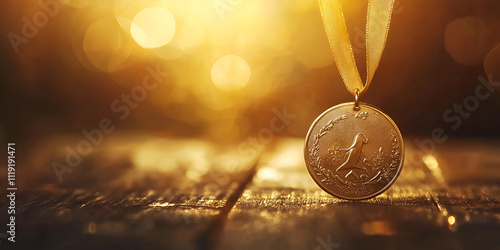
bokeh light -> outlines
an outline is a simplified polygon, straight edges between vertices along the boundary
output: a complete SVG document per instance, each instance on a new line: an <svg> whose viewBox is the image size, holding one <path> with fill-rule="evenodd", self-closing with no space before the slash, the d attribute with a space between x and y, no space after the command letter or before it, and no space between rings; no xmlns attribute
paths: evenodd
<svg viewBox="0 0 500 250"><path fill-rule="evenodd" d="M176 29L176 24L174 16L170 12L163 8L157 7L151 7L143 10L136 15L131 24L131 33L136 42L144 48L155 48L163 46L169 43L174 37Z"/></svg>
<svg viewBox="0 0 500 250"><path fill-rule="evenodd" d="M251 70L249 64L242 58L238 56L234 55L227 55L218 60L213 66L211 72L213 83L220 89L224 91L233 91L242 89L248 83L251 74Z"/></svg>
<svg viewBox="0 0 500 250"><path fill-rule="evenodd" d="M116 20L112 18L105 18L99 20L91 25L86 32L83 42L83 49L89 62L96 68L101 71L107 72L111 72L122 69L124 65L124 63L130 55L132 51L132 46L128 43L126 38L122 34L122 32Z"/></svg>
<svg viewBox="0 0 500 250"><path fill-rule="evenodd" d="M440 167L439 168L439 164L437 160L433 155L429 154L425 155L424 154L423 161L427 167L431 172L437 182L441 184L445 184L446 183L444 179L443 174Z"/></svg>
<svg viewBox="0 0 500 250"><path fill-rule="evenodd" d="M456 220L454 216L449 216L448 219L447 219L450 226L455 224Z"/></svg>
<svg viewBox="0 0 500 250"><path fill-rule="evenodd" d="M156 55L163 59L172 60L180 58L187 54L190 54L200 47L205 38L205 32L199 21L194 20L191 18L179 18L179 16L176 20L176 24L177 26L175 35L171 42L167 45L156 48L153 51Z"/></svg>
<svg viewBox="0 0 500 250"><path fill-rule="evenodd" d="M302 136L317 115L335 103L352 100L337 72L333 57L323 25L317 1L292 0L287 2L258 0L247 1L147 0L59 0L60 8L44 28L34 24L38 33L28 44L20 43L20 52L13 57L24 72L23 91L36 93L44 82L53 77L44 67L54 67L58 80L50 80L50 89L61 95L57 100L72 100L68 110L78 110L86 105L85 101L72 98L74 94L95 86L101 87L94 106L88 110L101 110L96 116L109 116L109 103L141 83L151 68L169 73L157 87L148 93L148 97L122 128L146 126L151 129L172 129L200 131L216 138L243 138L267 126L274 107L278 108L285 104L290 111L301 116L287 127L286 133ZM396 107L386 111L403 122L402 126L414 131L425 130L411 120L423 114L408 111L415 107L411 103L432 93L439 100L452 83L455 97L470 95L468 85L475 81L484 61L485 77L491 76L494 83L500 80L500 22L497 18L476 13L455 12L440 2L436 12L445 16L432 15L422 24L417 22L419 16L428 12L427 8L415 3L401 3L398 9L405 14L395 14L381 68L377 72L377 79L385 79L387 83L374 84L370 102L384 106L386 101L408 87L419 86L420 96L415 95L415 100L401 99L401 105L410 109L403 111ZM345 13L358 67L363 70L366 3L354 1L345 3ZM9 1L4 4L10 13L5 16L6 33L13 32L23 36L24 16L32 23L34 13L45 11L41 6L25 4L18 1ZM76 129L94 113L89 111L86 115L79 114L69 120ZM442 76L427 76L425 80L420 78L424 71L441 72ZM459 4L464 11L479 3ZM495 105L482 105L479 112L486 112ZM412 61L412 67L400 67L402 62ZM400 35L411 26L413 31L404 37ZM429 86L423 83L438 82L443 84ZM461 72L456 77L450 78L451 72ZM431 158L427 157L431 168L435 165ZM463 76L473 71L475 75L468 78ZM41 51L52 56L39 57ZM464 71L465 65L477 67ZM438 65L450 63L445 69ZM421 105L435 105L430 101ZM42 68L37 67L40 62L43 58Z"/></svg>
<svg viewBox="0 0 500 250"><path fill-rule="evenodd" d="M484 57L489 50L489 47L487 41L490 34L485 23L480 20L479 18L471 16L457 19L449 23L446 28L445 35L445 47L449 54L459 63L466 66L473 66L482 63Z"/></svg>

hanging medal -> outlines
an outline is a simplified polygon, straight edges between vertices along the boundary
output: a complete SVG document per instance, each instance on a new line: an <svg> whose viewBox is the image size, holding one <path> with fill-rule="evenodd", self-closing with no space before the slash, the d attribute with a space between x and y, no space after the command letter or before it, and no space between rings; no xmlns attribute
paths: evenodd
<svg viewBox="0 0 500 250"><path fill-rule="evenodd" d="M340 104L329 109L320 115L313 123L308 132L305 143L305 161L309 172L316 183L324 190L335 197L352 200L358 200L372 198L384 192L394 183L402 169L404 157L404 147L402 135L396 125L389 116L376 107L359 101L360 96L368 89L378 65L386 43L393 8L394 0L368 0L368 6L366 36L366 56L367 76L366 83L362 82L355 60L346 25L340 0L319 0L324 25L337 67L348 91L354 96L354 102Z"/></svg>

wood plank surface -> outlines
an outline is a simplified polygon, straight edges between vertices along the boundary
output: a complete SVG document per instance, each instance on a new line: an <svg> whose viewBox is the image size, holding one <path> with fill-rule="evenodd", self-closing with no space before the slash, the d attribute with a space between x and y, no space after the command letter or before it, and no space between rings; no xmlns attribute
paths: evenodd
<svg viewBox="0 0 500 250"><path fill-rule="evenodd" d="M280 138L267 147L262 154L242 154L237 145L223 145L203 140L185 139L160 139L153 137L117 135L98 148L59 183L50 165L54 161L64 162L65 145L74 145L77 141L66 137L53 141L50 147L33 147L32 166L19 173L20 189L18 200L18 248L24 249L292 249L500 249L500 188L498 174L498 143L482 141L458 141L438 147L433 153L412 159L407 158L419 150L410 144L407 148L406 163L398 180L387 192L373 199L362 201L347 201L334 198L320 189L309 176L303 161L303 140L299 138ZM0 210L6 210L6 199L2 196ZM472 172L474 178L467 178Z"/></svg>
<svg viewBox="0 0 500 250"><path fill-rule="evenodd" d="M230 213L221 242L221 247L225 249L392 249L500 249L500 189L498 185L490 184L465 184L448 187L442 176L434 176L423 160L417 161L408 160L402 173L397 182L385 193L373 199L362 201L347 201L334 198L319 189L309 176L302 160L302 140L298 139L282 140L264 155L251 185L247 188ZM453 162L456 169L460 168L454 155L438 158L440 162ZM488 151L475 157L488 156L492 148ZM409 146L408 151L417 150Z"/></svg>

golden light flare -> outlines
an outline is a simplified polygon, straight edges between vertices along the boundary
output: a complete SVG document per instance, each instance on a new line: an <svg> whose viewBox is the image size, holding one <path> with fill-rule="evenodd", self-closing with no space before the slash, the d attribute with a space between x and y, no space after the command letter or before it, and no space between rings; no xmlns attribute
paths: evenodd
<svg viewBox="0 0 500 250"><path fill-rule="evenodd" d="M76 58L84 68L109 73L112 82L120 87L131 88L144 77L146 64L158 64L169 73L169 78L149 95L147 103L162 111L165 117L195 125L206 122L218 126L222 119L227 129L239 126L250 126L250 121L242 122L241 111L261 100L275 98L280 90L297 83L289 80L289 76L298 70L309 70L331 64L333 60L324 32L316 2L295 0L285 3L271 2L263 0L247 1L222 1L128 0L60 0L61 8L70 11L71 15L57 17L69 19L60 26L65 28L65 38L73 45L73 51L68 60ZM145 165L151 164L144 160ZM246 127L239 130L245 131Z"/></svg>
<svg viewBox="0 0 500 250"><path fill-rule="evenodd" d="M258 0L249 2L241 1L226 1L222 9L214 8L213 2L158 0L133 1L129 0L112 0L103 4L92 0L93 4L85 4L85 14L82 18L92 23L94 18L104 16L115 21L103 31L101 36L88 34L85 51L80 49L82 45L74 41L75 53L81 64L87 68L111 73L113 80L121 86L127 87L134 75L143 72L134 68L150 60L161 64L170 71L173 81L161 86L151 94L150 103L167 111L166 116L195 123L205 120L215 121L223 116L237 114L237 110L269 96L273 91L290 84L284 80L294 69L296 65L301 63L311 68L321 67L329 64L333 61L331 53L324 53L318 44L324 43L327 52L329 51L325 36L321 42L316 42L316 37L309 37L314 32L309 30L310 25L301 29L304 23L317 23L320 30L322 26L319 16L313 21L287 21L286 16L316 11L315 4L298 1L285 5ZM169 106L174 105L192 104L193 100L198 104L217 112L234 109L231 114L203 115L196 111L186 112L170 111ZM76 6L83 8L84 2L79 5L79 0L65 0ZM236 118L227 117L231 122ZM307 57L311 52L315 56Z"/></svg>
<svg viewBox="0 0 500 250"><path fill-rule="evenodd" d="M122 27L124 31L130 35L132 21L138 13L145 9L152 7L155 7L154 2L150 0L139 1L121 0L114 0L114 5L111 9Z"/></svg>
<svg viewBox="0 0 500 250"><path fill-rule="evenodd" d="M451 226L455 224L456 220L454 216L449 216L447 220L449 225Z"/></svg>
<svg viewBox="0 0 500 250"><path fill-rule="evenodd" d="M272 167L264 167L260 169L259 170L256 177L260 180L258 181L278 181L282 180L284 176L283 173Z"/></svg>
<svg viewBox="0 0 500 250"><path fill-rule="evenodd" d="M434 177L438 183L445 185L446 184L441 170L438 163L437 159L432 155L428 154L423 157L423 161L427 167L431 172Z"/></svg>
<svg viewBox="0 0 500 250"><path fill-rule="evenodd" d="M136 152L133 156L134 161L138 167L142 169L159 170L163 172L167 172L175 170L178 166L176 164L175 160L170 159L160 152L161 151L154 148L149 148L145 147L147 148L142 148Z"/></svg>
<svg viewBox="0 0 500 250"><path fill-rule="evenodd" d="M141 46L145 48L155 48L163 46L171 42L174 37L176 30L176 22L174 16L166 9L158 7L151 7L143 10L136 15L131 24L131 34L135 41Z"/></svg>
<svg viewBox="0 0 500 250"><path fill-rule="evenodd" d="M114 18L103 18L92 24L87 30L83 42L83 49L88 60L96 69L106 72L111 72L119 70L124 67L124 63L128 58L133 50L132 46L128 43L127 39L123 36L118 24Z"/></svg>
<svg viewBox="0 0 500 250"><path fill-rule="evenodd" d="M149 206L154 207L172 207L176 205L175 203L163 202L164 203L160 202L155 202L151 204L149 204Z"/></svg>
<svg viewBox="0 0 500 250"><path fill-rule="evenodd" d="M168 45L159 47L153 50L156 55L163 59L172 60L180 58L187 54L190 54L200 47L205 38L205 31L199 22L192 20L189 18L177 18L176 26L177 25L175 37L171 41Z"/></svg>
<svg viewBox="0 0 500 250"><path fill-rule="evenodd" d="M279 166L279 168L297 168L297 165L303 164L303 150L302 146L304 141L298 140L291 140L284 144L280 145L279 152L280 153L275 154L273 158L269 159L269 165L274 166Z"/></svg>
<svg viewBox="0 0 500 250"><path fill-rule="evenodd" d="M242 58L238 56L234 55L227 55L218 60L213 66L211 73L212 79L215 86L224 91L228 92L242 89L248 82L250 78L251 74L251 69L248 63Z"/></svg>
<svg viewBox="0 0 500 250"><path fill-rule="evenodd" d="M208 144L191 141L161 140L155 140L142 144L137 148L132 156L134 164L137 168L143 170L152 170L166 173L176 170L181 165L187 166L191 170L196 171L201 175L205 174L208 170L210 164L204 156L209 151Z"/></svg>

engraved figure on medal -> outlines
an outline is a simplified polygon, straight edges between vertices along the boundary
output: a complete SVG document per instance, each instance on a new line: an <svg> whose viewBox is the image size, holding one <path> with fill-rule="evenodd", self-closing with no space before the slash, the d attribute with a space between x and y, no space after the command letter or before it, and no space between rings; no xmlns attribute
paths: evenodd
<svg viewBox="0 0 500 250"><path fill-rule="evenodd" d="M305 157L309 172L318 185L329 193L340 198L351 199L367 199L382 193L395 181L401 169L403 153L403 143L401 135L397 127L391 119L376 107L361 103L359 111L354 110L354 103L344 103L336 106L328 110L318 117L311 127L306 139L305 152Z"/></svg>

